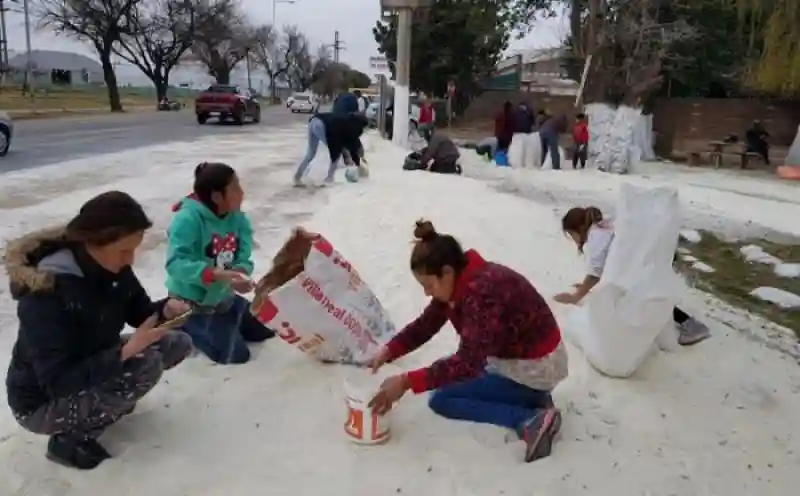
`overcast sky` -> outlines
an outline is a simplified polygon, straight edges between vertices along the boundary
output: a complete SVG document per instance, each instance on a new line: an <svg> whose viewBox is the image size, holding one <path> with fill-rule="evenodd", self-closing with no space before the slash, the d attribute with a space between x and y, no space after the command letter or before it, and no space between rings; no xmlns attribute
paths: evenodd
<svg viewBox="0 0 800 496"><path fill-rule="evenodd" d="M369 56L379 55L371 30L380 14L379 2L375 0L297 0L292 4L277 0L277 25L297 24L314 43L334 43L334 31L338 30L346 48L340 55L341 60L360 70L372 75L369 69ZM558 45L568 32L567 20L560 17L536 23L532 32L522 40L514 41L512 49L549 47ZM97 58L91 47L63 36L58 37L47 31L34 31L32 38L32 49L45 49L77 52ZM253 24L272 23L272 2L268 0L242 0L242 4ZM7 13L9 49L16 51L25 49L25 41L23 15L14 13Z"/></svg>

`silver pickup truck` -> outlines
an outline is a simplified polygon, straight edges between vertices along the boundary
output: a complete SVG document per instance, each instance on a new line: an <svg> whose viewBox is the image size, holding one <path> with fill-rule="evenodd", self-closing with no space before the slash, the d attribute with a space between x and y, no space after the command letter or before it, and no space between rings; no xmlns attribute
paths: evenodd
<svg viewBox="0 0 800 496"><path fill-rule="evenodd" d="M0 111L0 157L5 156L8 152L13 134L13 123L10 117L6 112Z"/></svg>

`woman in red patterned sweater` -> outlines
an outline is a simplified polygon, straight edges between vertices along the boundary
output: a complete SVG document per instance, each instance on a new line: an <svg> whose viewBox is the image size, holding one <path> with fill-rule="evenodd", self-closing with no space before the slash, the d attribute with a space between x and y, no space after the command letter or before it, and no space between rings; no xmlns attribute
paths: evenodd
<svg viewBox="0 0 800 496"><path fill-rule="evenodd" d="M529 462L549 455L554 437L560 429L561 413L553 407L551 391L567 374L567 356L556 320L546 302L528 280L510 268L486 261L474 250L464 251L456 239L449 235L437 233L430 222L419 221L414 234L418 238L411 255L411 270L431 301L421 316L402 329L372 362L373 370L414 351L432 338L449 320L460 337L459 347L453 355L436 361L430 366L388 378L370 404L376 412L383 415L410 389L417 394L434 389L428 404L435 412L448 418L493 424L514 430L526 444L525 461Z"/></svg>

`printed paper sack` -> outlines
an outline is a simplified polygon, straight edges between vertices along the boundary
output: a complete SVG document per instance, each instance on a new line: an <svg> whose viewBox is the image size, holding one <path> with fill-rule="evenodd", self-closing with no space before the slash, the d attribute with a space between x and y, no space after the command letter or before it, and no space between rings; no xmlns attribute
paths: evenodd
<svg viewBox="0 0 800 496"><path fill-rule="evenodd" d="M283 340L320 360L359 364L363 364L370 360L397 332L388 314L372 291L346 259L324 238L318 237L313 242L304 263L304 270L289 281L266 295L258 295L253 304L252 312L260 322L275 330Z"/></svg>

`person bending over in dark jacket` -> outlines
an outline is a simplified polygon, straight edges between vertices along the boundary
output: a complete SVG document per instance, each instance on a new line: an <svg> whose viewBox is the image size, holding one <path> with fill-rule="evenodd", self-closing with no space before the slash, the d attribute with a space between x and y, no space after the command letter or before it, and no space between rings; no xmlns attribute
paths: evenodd
<svg viewBox="0 0 800 496"><path fill-rule="evenodd" d="M49 460L80 469L92 469L111 456L97 441L98 436L108 427L133 410L137 402L159 382L164 372L182 362L192 351L191 338L184 333L155 327L160 323L186 313L188 305L170 298L153 303L131 268L135 253L152 224L139 203L125 193L112 190L89 200L66 226L32 233L8 244L5 261L12 296L16 299L19 329L7 376L8 403L18 423L30 432L50 436L47 453ZM136 329L132 334L120 335L126 324Z"/></svg>
<svg viewBox="0 0 800 496"><path fill-rule="evenodd" d="M567 130L567 121L566 116L562 115L547 118L539 130L542 152L542 166L549 152L551 156L552 168L555 170L560 170L559 135L563 133Z"/></svg>
<svg viewBox="0 0 800 496"><path fill-rule="evenodd" d="M451 139L443 132L432 128L432 133L427 145L421 152L421 157L420 162L424 166L431 172L455 174L461 174L461 169L457 162L460 157L460 154L457 147Z"/></svg>
<svg viewBox="0 0 800 496"><path fill-rule="evenodd" d="M298 166L294 178L294 184L299 187L303 187L302 179L315 156L320 142L326 145L329 151L331 161L325 182L329 184L333 182L338 163L345 149L355 165L360 167L363 147L360 138L367 123L367 119L362 115L355 113L340 115L333 113L318 113L311 118L308 125L308 144L306 154Z"/></svg>
<svg viewBox="0 0 800 496"><path fill-rule="evenodd" d="M521 102L515 112L515 127L514 132L528 134L532 133L535 127L536 119L535 115L526 102Z"/></svg>

